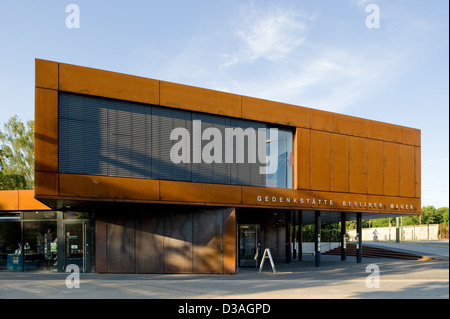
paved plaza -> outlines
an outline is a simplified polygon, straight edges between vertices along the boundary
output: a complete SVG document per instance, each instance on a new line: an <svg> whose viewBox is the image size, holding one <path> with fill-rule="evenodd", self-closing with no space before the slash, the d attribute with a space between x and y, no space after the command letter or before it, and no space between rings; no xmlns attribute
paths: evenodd
<svg viewBox="0 0 450 319"><path fill-rule="evenodd" d="M169 299L231 299L235 300L250 299L436 299L449 299L449 241L434 241L432 242L406 242L402 243L366 242L362 245L375 245L395 250L413 252L421 255L441 259L429 261L406 260L383 258L363 258L362 263L356 263L355 257L347 256L346 261L341 261L339 256L322 255L320 267L315 267L314 256L304 254L302 262L296 261L286 264L283 259L275 259L276 273L273 272L268 259L261 273L255 268L241 268L236 275L128 274L98 274L94 273L80 274L79 288L69 288L66 284L68 273L16 272L0 272L0 299Z"/></svg>

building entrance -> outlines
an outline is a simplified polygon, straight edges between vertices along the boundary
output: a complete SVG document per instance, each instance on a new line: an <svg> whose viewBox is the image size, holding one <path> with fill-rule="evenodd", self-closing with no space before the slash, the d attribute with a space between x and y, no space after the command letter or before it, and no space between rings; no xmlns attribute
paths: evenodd
<svg viewBox="0 0 450 319"><path fill-rule="evenodd" d="M72 265L78 265L80 272L90 272L90 265L89 242L90 242L88 229L89 229L89 220L65 220L63 224L64 229L65 243L65 249L63 270L65 270L67 266Z"/></svg>
<svg viewBox="0 0 450 319"><path fill-rule="evenodd" d="M261 257L260 231L260 224L239 224L239 267L258 267Z"/></svg>

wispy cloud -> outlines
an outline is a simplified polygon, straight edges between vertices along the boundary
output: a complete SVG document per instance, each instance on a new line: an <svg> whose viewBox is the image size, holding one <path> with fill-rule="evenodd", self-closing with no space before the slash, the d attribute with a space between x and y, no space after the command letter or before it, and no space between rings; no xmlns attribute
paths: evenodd
<svg viewBox="0 0 450 319"><path fill-rule="evenodd" d="M381 87L388 84L401 70L402 53L394 50L387 52L383 50L376 51L372 48L357 49L353 47L344 47L337 45L313 45L309 44L302 46L301 50L286 55L283 60L279 60L272 66L267 66L260 62L253 67L258 70L254 76L250 72L243 78L236 78L216 88L252 96L332 111L340 111L376 94ZM248 68L248 63L242 63L233 67L243 69Z"/></svg>
<svg viewBox="0 0 450 319"><path fill-rule="evenodd" d="M373 3L377 1L375 0L376 1L372 0L352 0L352 4L353 4L360 8L364 8L368 5Z"/></svg>
<svg viewBox="0 0 450 319"><path fill-rule="evenodd" d="M280 7L258 8L253 4L242 9L235 33L241 42L237 51L230 54L227 61L223 66L230 66L238 63L247 62L253 62L259 59L265 59L273 62L282 59L288 55L305 40L305 31L307 27L307 22L309 18L300 11L285 7Z"/></svg>
<svg viewBox="0 0 450 319"><path fill-rule="evenodd" d="M318 15L309 14L290 7L273 7L261 9L253 5L243 8L241 15L246 17L243 23L237 24L235 33L240 41L225 54L225 60L220 69L222 75L235 76L230 80L219 83L217 89L225 90L258 97L333 111L341 111L377 94L377 90L385 86L406 69L408 50L406 46L385 42L381 43L368 41L349 41L342 43L333 39L329 42L318 42L314 27L329 23ZM353 3L361 7L369 1L360 0ZM362 18L359 33L363 33L366 29Z"/></svg>
<svg viewBox="0 0 450 319"><path fill-rule="evenodd" d="M340 32L339 37L347 40L343 43L332 38L325 42L317 30L330 23L326 17L306 12L291 6L273 4L269 6L261 7L254 2L249 5L242 5L238 14L228 19L222 24L226 32L216 29L205 30L183 40L180 50L164 59L164 63L152 66L154 76L171 81L204 87L272 100L339 112L349 107L357 105L377 94L408 67L408 52L407 39L398 40L390 35L379 42L375 36L369 40L349 41ZM362 18L358 35L367 31ZM362 5L368 1L357 1L356 4Z"/></svg>

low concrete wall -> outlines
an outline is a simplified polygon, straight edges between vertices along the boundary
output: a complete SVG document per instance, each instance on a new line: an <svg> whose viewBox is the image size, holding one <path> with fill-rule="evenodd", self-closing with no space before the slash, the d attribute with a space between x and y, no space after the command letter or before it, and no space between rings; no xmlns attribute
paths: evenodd
<svg viewBox="0 0 450 319"><path fill-rule="evenodd" d="M338 242L322 242L320 246L320 252L323 253L324 253L340 246L340 243ZM302 245L302 254L310 254L314 255L314 247L315 243L313 242L303 242Z"/></svg>
<svg viewBox="0 0 450 319"><path fill-rule="evenodd" d="M400 240L404 241L411 240L439 240L439 224L430 224L428 225L419 225L403 226L401 229L401 236ZM378 240L381 241L396 240L396 227L377 227L375 228L364 228L362 231L362 241L369 241L373 240L373 233L376 228L378 235ZM347 232L351 240L354 240L356 235L356 230L354 229L352 230L348 230Z"/></svg>

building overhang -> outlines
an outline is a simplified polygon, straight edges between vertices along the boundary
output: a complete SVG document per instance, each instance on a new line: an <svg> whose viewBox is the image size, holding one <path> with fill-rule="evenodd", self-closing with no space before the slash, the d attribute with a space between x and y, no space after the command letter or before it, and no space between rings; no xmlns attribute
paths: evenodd
<svg viewBox="0 0 450 319"><path fill-rule="evenodd" d="M87 209L100 203L170 204L185 205L201 205L318 211L334 213L346 212L350 213L361 212L366 216L386 217L390 216L419 215L421 210L420 193L420 130L411 128L297 106L233 94L62 63L36 59L35 107L35 198L53 209ZM61 173L59 169L59 119L58 96L60 91L192 111L275 124L291 127L295 133L293 167L294 188L287 189L145 179Z"/></svg>

